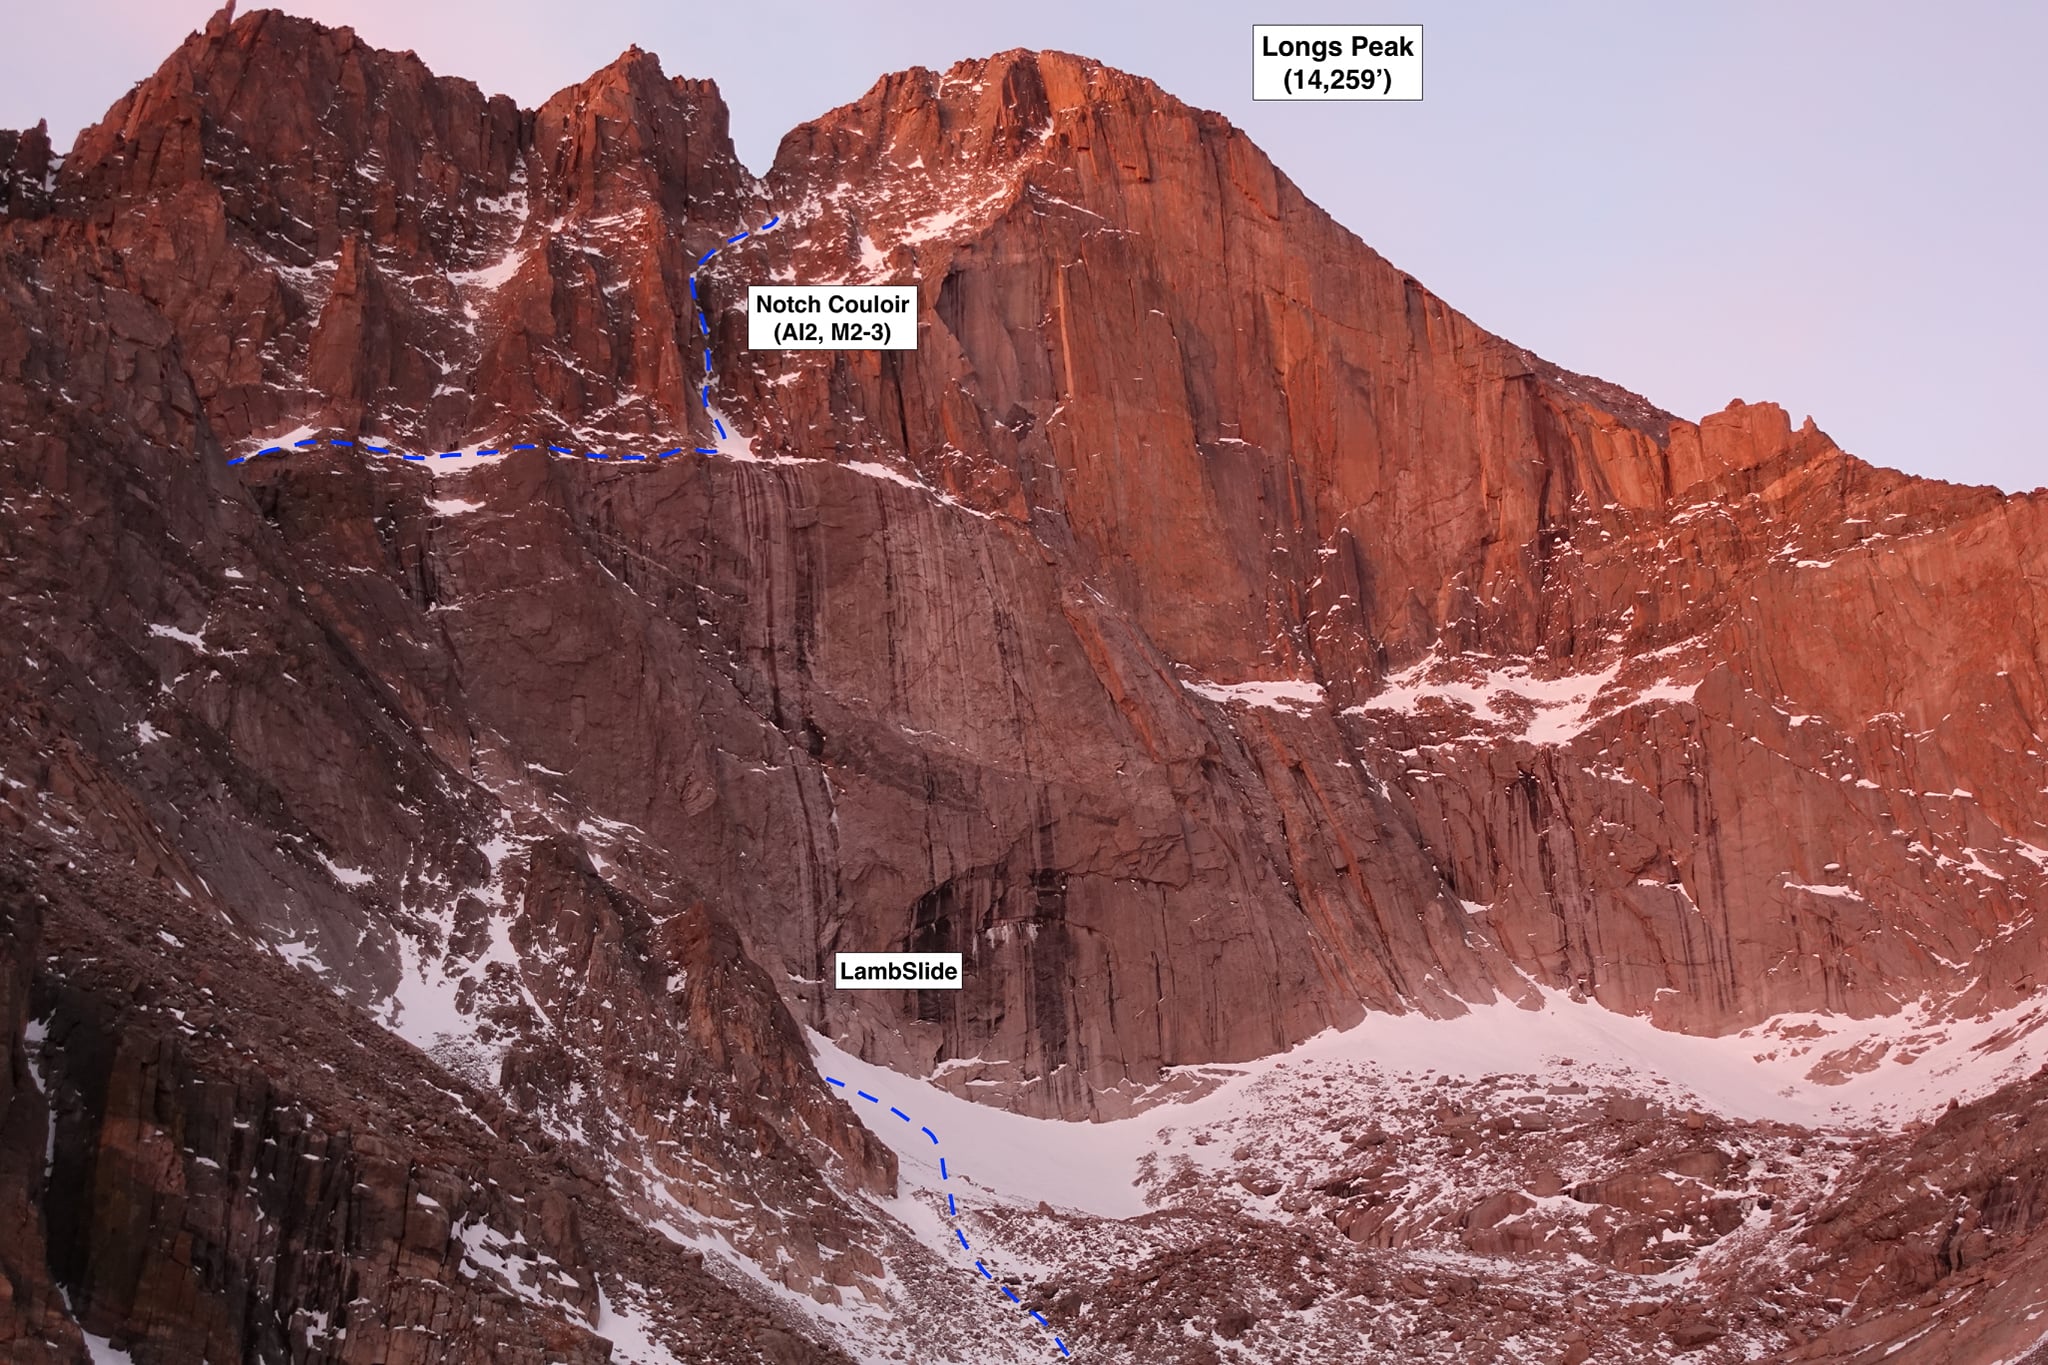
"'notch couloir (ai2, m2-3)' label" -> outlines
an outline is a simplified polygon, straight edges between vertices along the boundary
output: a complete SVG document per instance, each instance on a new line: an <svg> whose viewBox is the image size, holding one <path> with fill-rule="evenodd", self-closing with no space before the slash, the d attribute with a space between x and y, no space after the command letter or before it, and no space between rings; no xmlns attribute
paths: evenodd
<svg viewBox="0 0 2048 1365"><path fill-rule="evenodd" d="M1253 97L1257 100L1372 100L1417 101L1423 98L1422 61L1423 26L1418 24L1307 24L1253 26Z"/></svg>
<svg viewBox="0 0 2048 1365"><path fill-rule="evenodd" d="M753 350L915 349L917 342L917 288L910 285L755 285L748 291L748 347Z"/></svg>

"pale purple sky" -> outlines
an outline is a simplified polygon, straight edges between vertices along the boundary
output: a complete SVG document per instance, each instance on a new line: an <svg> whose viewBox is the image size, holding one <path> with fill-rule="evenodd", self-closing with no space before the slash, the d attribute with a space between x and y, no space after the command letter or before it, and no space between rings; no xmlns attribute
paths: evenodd
<svg viewBox="0 0 2048 1365"><path fill-rule="evenodd" d="M2048 484L2048 443L2037 407L2047 390L2048 84L2048 5L2033 3L1522 3L1292 0L1282 8L1192 0L1052 0L980 5L932 0L805 4L760 0L686 5L660 0L291 0L281 7L340 25L530 106L638 42L675 74L715 77L728 101L741 159L763 171L787 128L857 96L881 73L1028 45L1078 51L1140 74L1244 127L1317 203L1480 323L1565 365L1619 382L1690 418L1737 398L1777 400L1867 459L1927 475L2021 489ZM67 0L10 7L0 52L0 127L48 118L61 147L212 12L211 0ZM1423 22L1427 97L1421 104L1254 104L1250 98L1250 26L1270 22Z"/></svg>

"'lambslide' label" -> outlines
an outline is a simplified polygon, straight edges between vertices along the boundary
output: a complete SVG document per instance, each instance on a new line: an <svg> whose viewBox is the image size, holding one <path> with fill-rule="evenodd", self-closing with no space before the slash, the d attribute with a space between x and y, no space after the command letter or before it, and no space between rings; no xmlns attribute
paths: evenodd
<svg viewBox="0 0 2048 1365"><path fill-rule="evenodd" d="M748 304L748 346L753 350L915 349L917 342L917 287L841 285L801 286L750 286Z"/></svg>
<svg viewBox="0 0 2048 1365"><path fill-rule="evenodd" d="M1422 25L1354 25L1254 25L1253 30L1253 99L1258 100L1422 100Z"/></svg>
<svg viewBox="0 0 2048 1365"><path fill-rule="evenodd" d="M958 953L840 953L836 954L834 986L850 989L959 989L962 985L962 955Z"/></svg>

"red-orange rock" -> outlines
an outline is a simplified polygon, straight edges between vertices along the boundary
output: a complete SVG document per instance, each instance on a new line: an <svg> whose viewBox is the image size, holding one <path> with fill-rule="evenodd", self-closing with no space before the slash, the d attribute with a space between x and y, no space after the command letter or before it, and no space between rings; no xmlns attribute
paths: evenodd
<svg viewBox="0 0 2048 1365"><path fill-rule="evenodd" d="M892 1164L809 1068L801 1023L869 1057L1034 1114L1111 1117L1172 1090L1172 1067L1264 1055L1372 1009L1448 1013L1542 984L1686 1030L1726 1031L1783 1011L2000 1008L2038 988L2048 836L2041 826L2043 503L1874 470L1764 402L1688 422L1489 335L1324 215L1226 121L1081 57L1023 52L886 78L860 101L791 132L762 182L733 158L717 93L636 50L532 112L310 22L266 12L210 24L54 163L32 133L0 139L0 550L9 636L0 832L38 879L68 860L145 879L162 899L319 965L322 980L619 1177L631 1213L714 1217L791 1288L828 1299L879 1263L852 1192L889 1188ZM744 286L773 279L911 281L920 291L918 350L801 355L744 350ZM227 465L298 426L409 448L558 441L642 452L718 441L698 391L709 354L727 453L626 466L520 454L449 484L427 470L332 449ZM959 950L966 989L915 996L827 990L835 950ZM140 1126L124 1138L111 1227L168 1228L137 1211L182 1181ZM1642 1220L1678 1209L1717 1234L1731 1210L1646 1169L1606 1192ZM1719 1320L1672 1301L1655 1338L1727 1351ZM1681 1254L1647 1221L1611 1229L1617 1264ZM433 1218L387 1231L406 1257L443 1256L447 1231ZM1410 1230L1354 1209L1332 1224L1381 1249ZM1536 1255L1512 1198L1482 1233ZM162 909L141 891L110 914L146 939ZM447 989L447 1029L430 1035L414 988ZM1982 1254L1966 1239L1895 1284ZM1521 1139L1465 1124L1462 1151ZM115 1008L82 982L80 1016ZM141 1088L139 1060L100 1068Z"/></svg>

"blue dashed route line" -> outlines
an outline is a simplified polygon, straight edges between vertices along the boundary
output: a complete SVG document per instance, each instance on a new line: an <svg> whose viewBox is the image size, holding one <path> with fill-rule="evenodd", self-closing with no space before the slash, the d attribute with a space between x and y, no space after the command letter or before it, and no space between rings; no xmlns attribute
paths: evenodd
<svg viewBox="0 0 2048 1365"><path fill-rule="evenodd" d="M1008 1287L997 1282L992 1273L981 1259L976 1258L974 1264L983 1278L993 1284L1010 1303L1022 1309L1050 1335L1061 1356L1070 1358L1071 1352L1046 1318L1036 1310L1024 1309L1021 1299ZM823 1078L831 1085L841 1089L851 1089L862 1100L883 1107L880 1098L866 1091L851 1087L844 1081L828 1075ZM956 1222L952 1229L963 1251L972 1257L973 1249L964 1231ZM958 1210L956 1198L949 1192L946 1196L948 1218L958 1220ZM900 1108L886 1105L888 1112L906 1123L913 1121ZM942 1181L951 1179L946 1158L943 1154L939 1158ZM930 1127L921 1127L920 1131L938 1148L940 1140Z"/></svg>
<svg viewBox="0 0 2048 1365"><path fill-rule="evenodd" d="M698 274L720 251L772 230L782 221L779 213L758 227L737 233L698 258L688 279L690 297L704 343L704 382L698 386L701 406L710 414L713 359L710 344L711 331L698 290ZM325 446L338 449L359 449L381 455L397 454L404 461L415 462L462 457L466 452L459 450L433 454L407 453L363 440L316 436L260 449L252 454L229 458L227 464L238 465L263 457L284 455ZM520 451L545 450L553 454L596 461L644 462L664 460L683 453L719 454L716 446L676 446L651 455L640 453L611 453L545 443L523 443L502 447L480 448L473 453L480 458ZM720 441L731 439L721 420L713 414L710 419Z"/></svg>

